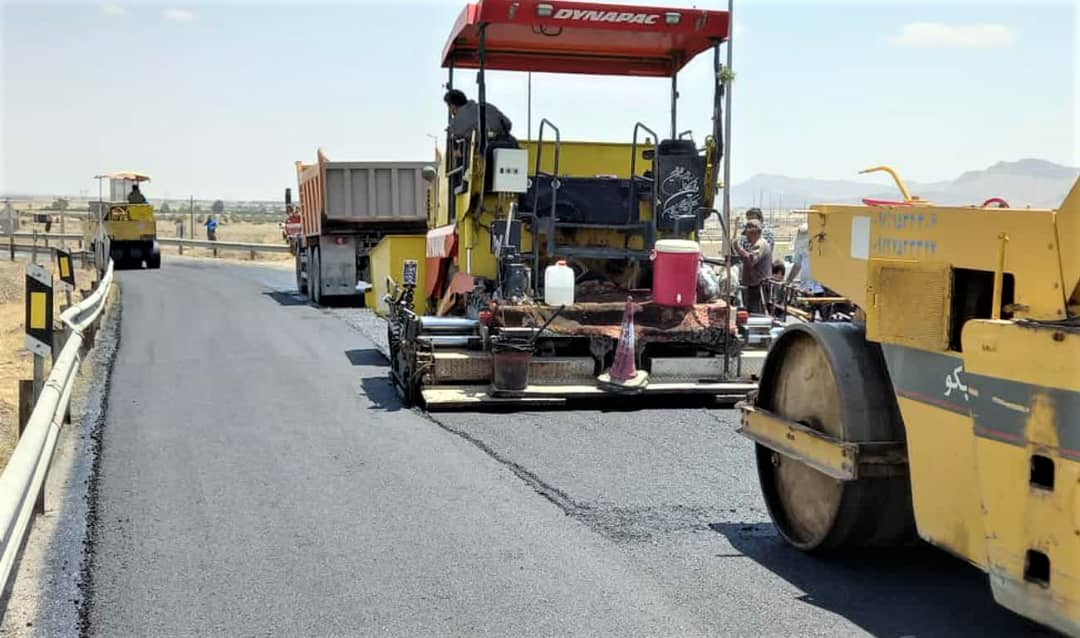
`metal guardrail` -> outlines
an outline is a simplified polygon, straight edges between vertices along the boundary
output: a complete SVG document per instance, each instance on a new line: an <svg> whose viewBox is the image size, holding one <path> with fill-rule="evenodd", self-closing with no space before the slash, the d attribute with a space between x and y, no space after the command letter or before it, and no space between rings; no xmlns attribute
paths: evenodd
<svg viewBox="0 0 1080 638"><path fill-rule="evenodd" d="M84 300L61 313L61 318L70 334L57 356L15 449L0 477L0 594L6 594L15 562L25 540L39 496L42 492L55 449L58 435L68 409L71 393L81 360L85 332L93 325L103 310L113 278L113 264L110 259L98 288Z"/></svg>
<svg viewBox="0 0 1080 638"><path fill-rule="evenodd" d="M158 236L157 240L160 245L193 247L194 248L216 248L222 250L233 250L263 252L286 253L293 252L288 244L273 244L246 242L212 241L208 240L165 237ZM80 233L39 233L24 231L19 231L14 233L15 238L28 238L42 240L84 241L86 237Z"/></svg>
<svg viewBox="0 0 1080 638"><path fill-rule="evenodd" d="M259 244L251 242L222 242L206 240L189 240L178 237L164 237L158 236L158 244L162 246L176 246L194 248L210 248L220 250L239 250L249 253L292 253L294 249L285 244ZM49 248L48 241L62 241L78 242L80 246L87 238L81 233L63 233L53 232L49 233L22 231L6 234L11 242L12 235L18 239L24 239L45 242L40 248ZM33 245L14 244L15 249L30 250Z"/></svg>
<svg viewBox="0 0 1080 638"><path fill-rule="evenodd" d="M18 231L13 234L17 238L29 238L47 240L83 241L85 237L82 233L40 233L29 231ZM9 238L12 233L8 233Z"/></svg>
<svg viewBox="0 0 1080 638"><path fill-rule="evenodd" d="M169 245L215 249L262 252L291 253L292 249L286 244L273 244L238 242L216 241L193 239L168 238L158 237L158 244L163 245Z"/></svg>

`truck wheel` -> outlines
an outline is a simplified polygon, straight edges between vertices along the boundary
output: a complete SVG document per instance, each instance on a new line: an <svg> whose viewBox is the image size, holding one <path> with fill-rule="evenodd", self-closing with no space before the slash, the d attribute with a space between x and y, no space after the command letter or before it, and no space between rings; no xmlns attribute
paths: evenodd
<svg viewBox="0 0 1080 638"><path fill-rule="evenodd" d="M311 257L309 260L309 279L311 288L310 297L313 302L317 305L321 305L322 301L321 280L321 261L319 248L317 246L311 249Z"/></svg>
<svg viewBox="0 0 1080 638"><path fill-rule="evenodd" d="M110 258L113 260L115 269L120 270L127 269L129 266L127 254L123 247L113 246L110 249Z"/></svg>
<svg viewBox="0 0 1080 638"><path fill-rule="evenodd" d="M161 257L160 250L156 242L154 242L146 262L148 269L160 269L161 263Z"/></svg>
<svg viewBox="0 0 1080 638"><path fill-rule="evenodd" d="M413 380L415 368L408 352L402 350L400 342L392 335L392 330L388 329L389 346L391 365L391 374L392 380L404 407L411 407L417 404L420 394L420 390L417 383Z"/></svg>
<svg viewBox="0 0 1080 638"><path fill-rule="evenodd" d="M851 323L820 323L791 325L777 340L764 365L755 405L846 442L904 441L903 424L879 346L866 341L863 329ZM826 475L797 460L757 444L756 455L759 480L771 518L785 540L802 551L826 551L860 547L898 545L916 539L909 475L841 481Z"/></svg>
<svg viewBox="0 0 1080 638"><path fill-rule="evenodd" d="M308 291L307 281L304 278L303 273L302 260L302 256L299 248L295 252L295 261L296 281L298 293L307 297Z"/></svg>

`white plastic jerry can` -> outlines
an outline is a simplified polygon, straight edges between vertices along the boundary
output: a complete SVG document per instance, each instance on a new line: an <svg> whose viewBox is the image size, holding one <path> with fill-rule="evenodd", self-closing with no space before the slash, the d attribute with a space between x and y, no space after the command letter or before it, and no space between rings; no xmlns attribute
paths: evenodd
<svg viewBox="0 0 1080 638"><path fill-rule="evenodd" d="M551 306L570 305L574 303L575 276L573 269L566 265L565 261L561 260L547 267L545 271L544 284L544 303Z"/></svg>

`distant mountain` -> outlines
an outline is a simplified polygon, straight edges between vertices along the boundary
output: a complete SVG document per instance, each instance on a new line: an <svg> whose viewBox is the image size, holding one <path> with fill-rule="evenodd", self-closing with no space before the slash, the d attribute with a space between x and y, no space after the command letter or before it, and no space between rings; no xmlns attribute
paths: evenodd
<svg viewBox="0 0 1080 638"><path fill-rule="evenodd" d="M1069 167L1038 159L1024 159L1013 162L1000 162L986 169L966 172L951 181L927 183L907 182L913 194L936 203L950 205L976 205L992 197L1002 197L1014 207L1054 208L1059 205L1080 174L1080 168ZM781 209L799 208L812 203L855 203L864 198L897 200L900 196L896 188L883 188L879 182L863 182L852 180L823 180L808 178L793 178L780 175L760 174L732 188L732 205L741 208L753 206Z"/></svg>

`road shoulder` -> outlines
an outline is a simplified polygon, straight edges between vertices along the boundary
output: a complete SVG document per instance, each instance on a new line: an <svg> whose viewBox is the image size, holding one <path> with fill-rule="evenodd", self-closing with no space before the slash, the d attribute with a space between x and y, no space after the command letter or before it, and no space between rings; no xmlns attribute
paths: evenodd
<svg viewBox="0 0 1080 638"><path fill-rule="evenodd" d="M79 634L88 601L89 583L87 579L95 508L93 496L101 431L105 418L111 368L118 348L122 307L117 286L97 334L95 347L85 356L73 391L71 407L72 423L62 428L46 484L46 510L44 515L36 516L18 564L9 600L0 623L0 636L74 636Z"/></svg>

